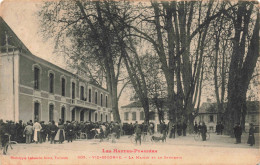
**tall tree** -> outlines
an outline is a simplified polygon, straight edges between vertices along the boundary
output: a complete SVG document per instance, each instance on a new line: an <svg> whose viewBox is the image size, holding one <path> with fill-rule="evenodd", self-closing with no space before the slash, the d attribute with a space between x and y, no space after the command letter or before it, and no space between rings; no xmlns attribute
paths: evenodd
<svg viewBox="0 0 260 165"><path fill-rule="evenodd" d="M232 129L235 123L240 123L243 127L245 123L246 107L246 96L249 84L253 74L259 55L259 17L258 6L253 3L255 2L245 2L239 1L237 8L233 9L231 13L227 13L227 16L232 18L232 23L234 27L234 38L232 38L232 52L230 66L228 84L228 100L226 113L225 118L227 130L230 134L232 131ZM257 19L251 19L255 17Z"/></svg>
<svg viewBox="0 0 260 165"><path fill-rule="evenodd" d="M231 42L230 40L232 32L232 24L229 23L231 19L227 19L223 14L222 16L216 19L212 24L212 36L213 40L212 46L213 54L214 54L212 58L213 66L212 64L214 84L215 90L215 94L217 106L217 121L219 122L223 122L224 104L224 103L226 96L227 79L228 67L230 63L230 58L232 49L231 48Z"/></svg>
<svg viewBox="0 0 260 165"><path fill-rule="evenodd" d="M45 36L55 38L56 42L56 48L68 52L75 60L85 63L87 67L92 63L96 64L106 75L106 85L112 100L112 111L114 120L120 122L120 118L118 110L118 94L117 87L121 64L121 54L118 46L116 43L114 29L111 29L108 19L97 2L83 1L59 1L57 2L47 2L43 5L39 14L41 18L42 31Z"/></svg>
<svg viewBox="0 0 260 165"><path fill-rule="evenodd" d="M137 14L128 6L131 5L127 2L119 2L103 1L106 8L106 14L109 19L109 21L115 32L117 41L120 48L121 56L123 60L131 83L142 106L144 110L145 118L145 122L149 124L149 105L148 92L147 87L146 80L143 69L142 58L143 55L138 51L136 46L141 42L135 39L132 32L131 28L129 28L138 16L134 16ZM122 8L119 8L119 5L122 5Z"/></svg>
<svg viewBox="0 0 260 165"><path fill-rule="evenodd" d="M146 9L148 10L147 15L143 17L143 22L148 22L150 31L145 31L142 29L134 28L139 33L141 38L144 38L152 44L159 58L160 64L166 80L167 85L168 103L167 105L169 110L170 119L174 122L177 120L184 120L188 122L189 128L193 128L193 121L194 117L193 112L195 103L192 101L199 101L199 99L195 99L194 96L201 96L195 92L199 92L197 84L201 83L200 79L202 71L204 49L207 37L207 29L212 20L220 16L224 11L224 6L211 2L177 2L173 1L169 2L160 2L153 1L151 4L152 10ZM196 53L190 53L197 49ZM191 61L195 55L194 61Z"/></svg>

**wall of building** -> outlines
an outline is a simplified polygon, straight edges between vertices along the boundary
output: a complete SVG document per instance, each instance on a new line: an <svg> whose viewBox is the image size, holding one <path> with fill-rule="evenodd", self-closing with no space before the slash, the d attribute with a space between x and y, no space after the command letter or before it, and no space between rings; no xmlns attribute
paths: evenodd
<svg viewBox="0 0 260 165"><path fill-rule="evenodd" d="M201 123L202 125L202 122L205 122L205 124L207 127L208 132L215 132L216 130L217 118L217 114L209 114L205 113L207 114L199 114L199 115L195 117L194 122L197 122L197 124ZM210 121L210 116L213 116L213 121Z"/></svg>
<svg viewBox="0 0 260 165"><path fill-rule="evenodd" d="M53 116L55 121L58 121L61 117L61 108L65 106L65 120L71 120L71 109L75 106L71 102L71 84L73 80L76 85L75 93L76 99L80 100L80 84L84 84L84 95L88 103L88 87L92 88L91 103L89 104L93 110L97 110L99 122L101 119L101 113L103 116L102 122L106 120L105 116L107 115L108 121L111 121L111 104L108 92L101 88L99 88L74 75L63 70L35 56L21 53L17 51L14 55L10 54L1 53L0 68L0 75L1 79L0 88L0 102L1 108L0 115L2 119L16 121L21 120L25 121L34 120L34 103L39 101L40 107L40 111L39 120L49 122L49 105L54 104L54 111ZM34 67L38 67L40 70L40 82L39 89L34 90ZM49 73L54 73L54 92L50 94ZM65 78L65 96L61 96L61 77ZM87 110L85 113L84 121L89 121L89 114ZM95 105L95 91L98 91L98 101ZM80 121L80 112L76 111L76 120ZM101 107L101 98L100 100L101 92L103 95L103 104ZM91 121L95 120L94 112L93 111ZM108 96L108 107L106 107L106 96ZM86 104L84 100L83 105Z"/></svg>
<svg viewBox="0 0 260 165"><path fill-rule="evenodd" d="M15 52L3 53L0 54L0 77L1 81L0 86L0 102L1 108L0 115L2 119L9 120L18 121L19 112L18 109L18 105L19 103L17 99L18 97L18 90L17 85L19 82L18 78L19 74L18 72L19 58L18 51Z"/></svg>
<svg viewBox="0 0 260 165"><path fill-rule="evenodd" d="M120 108L120 116L122 123L126 123L130 124L130 123L134 124L137 120L138 124L142 124L144 121L145 120L141 120L140 117L141 112L144 112L143 108L137 107L134 107L130 108ZM155 128L155 131L158 131L159 130L159 126L160 122L159 121L157 112L155 112L155 119L153 120L149 120L149 122L154 124ZM167 116L165 112L165 117L164 119L166 120L164 120L166 124L170 121L167 120ZM136 114L136 118L134 121L132 114L134 111ZM128 114L128 120L125 120L125 115L126 111ZM150 108L151 110L151 107Z"/></svg>

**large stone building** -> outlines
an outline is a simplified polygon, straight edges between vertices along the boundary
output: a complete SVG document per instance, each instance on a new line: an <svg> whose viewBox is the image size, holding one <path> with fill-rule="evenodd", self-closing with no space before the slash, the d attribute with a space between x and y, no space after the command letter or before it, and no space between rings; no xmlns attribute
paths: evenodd
<svg viewBox="0 0 260 165"><path fill-rule="evenodd" d="M64 120L89 121L111 121L111 100L108 91L90 82L86 74L83 70L78 70L76 75L36 56L31 53L28 49L15 34L0 16L0 37L1 41L0 66L0 76L1 80L0 85L0 103L1 107L0 112L0 119L17 121L21 120L26 121L37 119L41 121L48 121L55 120L56 122L60 119Z"/></svg>

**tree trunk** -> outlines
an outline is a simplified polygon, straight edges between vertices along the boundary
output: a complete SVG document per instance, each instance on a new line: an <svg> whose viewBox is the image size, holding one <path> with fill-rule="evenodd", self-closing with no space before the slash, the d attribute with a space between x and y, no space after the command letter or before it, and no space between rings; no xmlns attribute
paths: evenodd
<svg viewBox="0 0 260 165"><path fill-rule="evenodd" d="M226 133L233 135L233 131L232 129L235 123L241 123L241 117L243 114L245 118L246 94L247 90L259 55L259 13L257 13L257 18L251 39L250 38L250 43L248 47L248 52L245 58L245 44L246 40L245 39L248 33L247 28L249 24L249 20L252 10L252 5L248 11L247 8L247 2L239 2L237 17L237 22L235 22L235 35L233 45L233 51L231 59L229 76L228 89L228 101L225 121L226 127ZM242 37L241 36L241 29L243 28Z"/></svg>

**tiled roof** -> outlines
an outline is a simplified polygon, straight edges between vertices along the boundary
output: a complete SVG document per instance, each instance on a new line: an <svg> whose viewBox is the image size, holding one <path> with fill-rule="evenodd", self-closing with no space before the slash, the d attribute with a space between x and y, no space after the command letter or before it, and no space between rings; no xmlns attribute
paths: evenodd
<svg viewBox="0 0 260 165"><path fill-rule="evenodd" d="M9 26L3 19L0 15L0 46L2 46L6 45L6 34L8 38L8 45L11 46L12 46L19 49L29 53L31 54L31 52L29 50L17 36L12 30Z"/></svg>
<svg viewBox="0 0 260 165"><path fill-rule="evenodd" d="M214 103L204 102L199 109L199 113L216 113L217 111L217 103ZM247 111L250 112L259 112L259 101L247 101ZM226 108L227 104L228 103L224 103L224 108Z"/></svg>
<svg viewBox="0 0 260 165"><path fill-rule="evenodd" d="M37 60L41 62L42 63L46 63L57 69L61 70L66 73L70 74L72 76L78 76L74 73L72 73L72 72L58 66L37 56L36 56L30 52L30 51L18 37L15 33L4 20L0 15L0 44L1 48L0 49L4 48L4 46L6 43L5 39L6 39L5 33L7 33L9 38L8 39L8 44L9 46L13 46L21 50L25 51L26 55L29 56L33 57L34 60ZM92 80L91 81L87 83L89 83L104 90L104 91L108 92L108 90L104 88L103 87Z"/></svg>
<svg viewBox="0 0 260 165"><path fill-rule="evenodd" d="M123 108L138 108L142 107L142 105L140 101L136 101L134 102L133 102L127 105L120 107Z"/></svg>

